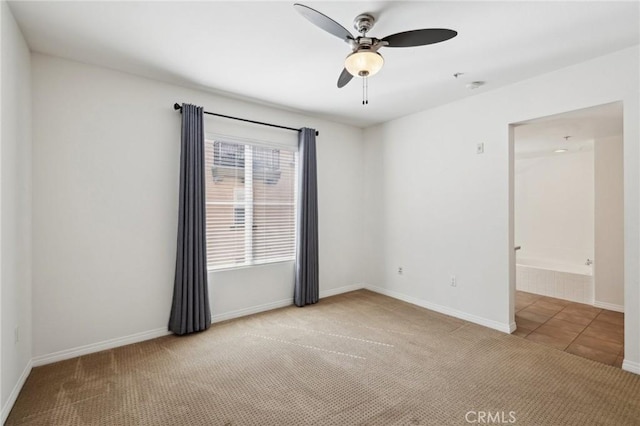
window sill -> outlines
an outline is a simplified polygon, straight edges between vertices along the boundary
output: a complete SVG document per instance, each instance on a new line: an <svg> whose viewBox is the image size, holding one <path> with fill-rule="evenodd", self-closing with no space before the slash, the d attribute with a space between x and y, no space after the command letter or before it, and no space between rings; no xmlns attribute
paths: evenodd
<svg viewBox="0 0 640 426"><path fill-rule="evenodd" d="M258 267L263 267L278 264L290 262L294 262L296 260L293 258L289 258L285 259L268 261L249 264L233 265L224 266L208 267L207 269L208 273L224 272L229 271L246 269Z"/></svg>

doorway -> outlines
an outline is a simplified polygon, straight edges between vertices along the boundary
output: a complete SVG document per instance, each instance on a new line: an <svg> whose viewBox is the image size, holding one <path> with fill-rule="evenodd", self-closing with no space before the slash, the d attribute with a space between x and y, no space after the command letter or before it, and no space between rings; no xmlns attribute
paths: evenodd
<svg viewBox="0 0 640 426"><path fill-rule="evenodd" d="M620 367L624 356L624 238L623 209L622 102L617 102L512 124L510 128L511 157L510 161L511 183L510 199L513 252L510 257L511 297L516 330L515 335L601 362Z"/></svg>

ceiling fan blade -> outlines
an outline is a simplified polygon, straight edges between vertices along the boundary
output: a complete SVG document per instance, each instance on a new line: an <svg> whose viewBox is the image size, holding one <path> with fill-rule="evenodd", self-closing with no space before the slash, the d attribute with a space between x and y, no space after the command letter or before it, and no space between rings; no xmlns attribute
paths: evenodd
<svg viewBox="0 0 640 426"><path fill-rule="evenodd" d="M346 42L353 39L353 35L341 25L323 14L307 6L295 2L294 8L303 16L312 23L324 30L332 34Z"/></svg>
<svg viewBox="0 0 640 426"><path fill-rule="evenodd" d="M337 84L338 88L342 88L343 87L350 82L353 77L353 75L348 72L346 68L345 68L340 75Z"/></svg>
<svg viewBox="0 0 640 426"><path fill-rule="evenodd" d="M451 39L457 35L456 31L448 29L440 29L434 28L432 29L422 29L403 32L390 35L380 40L388 43L387 47L411 47L432 44L442 42Z"/></svg>

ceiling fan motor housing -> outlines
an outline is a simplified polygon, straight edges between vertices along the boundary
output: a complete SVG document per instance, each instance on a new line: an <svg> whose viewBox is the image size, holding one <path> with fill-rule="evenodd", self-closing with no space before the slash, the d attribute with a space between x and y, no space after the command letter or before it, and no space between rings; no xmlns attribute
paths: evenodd
<svg viewBox="0 0 640 426"><path fill-rule="evenodd" d="M366 14L361 14L356 17L354 21L354 27L360 34L365 34L374 27L375 19L372 15Z"/></svg>

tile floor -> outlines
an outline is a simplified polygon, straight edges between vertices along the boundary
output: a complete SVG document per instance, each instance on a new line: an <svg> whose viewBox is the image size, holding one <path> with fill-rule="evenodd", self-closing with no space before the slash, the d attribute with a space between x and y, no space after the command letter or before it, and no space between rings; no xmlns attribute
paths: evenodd
<svg viewBox="0 0 640 426"><path fill-rule="evenodd" d="M622 366L624 351L624 314L606 310L587 305L524 292L516 291L516 311L515 318L517 329L512 334L580 356L618 367Z"/></svg>

